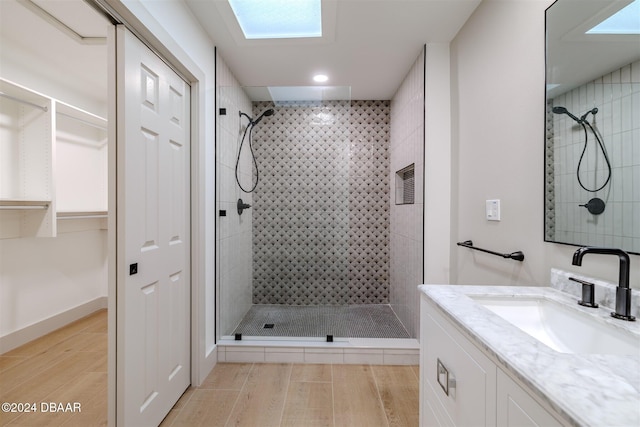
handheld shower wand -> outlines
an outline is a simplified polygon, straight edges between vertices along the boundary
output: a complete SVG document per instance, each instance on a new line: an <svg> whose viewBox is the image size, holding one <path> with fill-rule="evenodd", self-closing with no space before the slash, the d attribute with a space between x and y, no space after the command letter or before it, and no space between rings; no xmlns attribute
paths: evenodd
<svg viewBox="0 0 640 427"><path fill-rule="evenodd" d="M579 118L568 111L565 107L559 106L554 106L551 111L555 114L565 114L575 121L584 129L584 145L576 170L576 174L579 185L586 191L594 193L604 188L611 179L612 169L608 155L603 143L598 134L590 122L586 119L589 114L595 115L598 111L598 108L593 108L585 113ZM580 176L580 170L587 147L588 141L588 136L587 127L591 130L603 155L608 171L607 179L600 187L593 189L587 188L583 183ZM595 209L599 215L605 207ZM591 200L588 204L580 205L588 208L590 212L589 205L591 204ZM604 202L600 201L604 206Z"/></svg>
<svg viewBox="0 0 640 427"><path fill-rule="evenodd" d="M580 124L582 123L582 120L577 117L571 113L564 107L560 106L555 106L552 110L554 114L565 114L567 115L575 121Z"/></svg>
<svg viewBox="0 0 640 427"><path fill-rule="evenodd" d="M239 117L245 116L249 121L249 123L245 129L242 137L238 151L235 169L235 173L236 181L241 190L246 193L252 193L257 187L259 179L259 169L253 149L252 132L254 127L265 117L271 116L275 113L274 109L267 109L258 118L254 120L247 114L239 110ZM245 189L240 182L239 175L239 165L242 149L247 132L249 132L249 148L251 153L256 174L256 179L251 189ZM241 198L238 202L238 212L241 213L240 205L243 205ZM246 209L250 205L246 205Z"/></svg>
<svg viewBox="0 0 640 427"><path fill-rule="evenodd" d="M264 117L272 116L274 113L275 112L274 109L270 109L266 110L255 120L250 123L254 126L258 124L262 119Z"/></svg>
<svg viewBox="0 0 640 427"><path fill-rule="evenodd" d="M588 123L586 119L589 114L593 114L594 115L598 113L598 108L594 108L588 111L579 118L574 115L568 111L565 107L559 106L555 106L552 110L554 114L565 114L567 115L579 124Z"/></svg>

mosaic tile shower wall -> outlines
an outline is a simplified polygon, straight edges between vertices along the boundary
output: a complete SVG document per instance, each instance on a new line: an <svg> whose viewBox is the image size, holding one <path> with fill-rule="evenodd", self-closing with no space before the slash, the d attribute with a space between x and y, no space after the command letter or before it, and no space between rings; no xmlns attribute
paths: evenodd
<svg viewBox="0 0 640 427"><path fill-rule="evenodd" d="M553 151L554 141L553 116L552 111L553 106L552 102L547 102L546 106L545 135L546 133L545 144L545 240L554 240L555 236L555 195L554 178L555 174L554 149Z"/></svg>
<svg viewBox="0 0 640 427"><path fill-rule="evenodd" d="M334 101L320 103L282 103L258 102L253 105L254 118L269 108L275 108L275 114L262 122L254 131L254 148L259 168L259 184L253 196L253 304L315 305L384 304L389 303L389 101Z"/></svg>

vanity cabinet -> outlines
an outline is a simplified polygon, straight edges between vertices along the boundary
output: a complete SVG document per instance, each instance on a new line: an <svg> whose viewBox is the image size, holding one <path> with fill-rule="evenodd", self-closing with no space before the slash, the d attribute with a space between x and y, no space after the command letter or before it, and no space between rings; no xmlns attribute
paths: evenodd
<svg viewBox="0 0 640 427"><path fill-rule="evenodd" d="M429 426L559 426L563 425L524 388L502 370L495 361L468 338L428 300L423 294L421 298L420 367L420 425L424 427Z"/></svg>
<svg viewBox="0 0 640 427"><path fill-rule="evenodd" d="M526 427L543 426L547 427L563 426L522 387L518 384L501 369L497 369L497 427Z"/></svg>
<svg viewBox="0 0 640 427"><path fill-rule="evenodd" d="M425 376L421 382L422 389L421 394L422 398L427 400L432 409L431 414L423 414L423 425L428 426L438 425L445 426L492 426L496 424L495 408L496 404L496 365L470 342L437 311L424 307L425 302L421 308L421 360L420 373Z"/></svg>

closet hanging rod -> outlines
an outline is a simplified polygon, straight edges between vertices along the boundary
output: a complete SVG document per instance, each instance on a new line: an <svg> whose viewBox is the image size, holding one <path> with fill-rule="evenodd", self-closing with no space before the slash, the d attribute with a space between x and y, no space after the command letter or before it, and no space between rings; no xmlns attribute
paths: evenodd
<svg viewBox="0 0 640 427"><path fill-rule="evenodd" d="M0 92L0 96L4 97L11 100L31 106L35 108L41 109L42 111L46 112L48 111L48 107L39 105L35 103L15 97L7 94L3 92Z"/></svg>
<svg viewBox="0 0 640 427"><path fill-rule="evenodd" d="M505 258L513 259L521 262L524 260L524 256L523 252L519 251L514 252L510 253L500 253L493 251L473 246L473 242L470 240L465 241L456 243L458 246L462 246L473 250L477 250L483 252L498 256Z"/></svg>
<svg viewBox="0 0 640 427"><path fill-rule="evenodd" d="M45 210L49 208L50 202L48 201L16 200L0 199L0 210Z"/></svg>
<svg viewBox="0 0 640 427"><path fill-rule="evenodd" d="M78 117L74 116L70 114L59 111L56 113L80 122L86 125L94 127L104 131L108 130L107 129L107 127Z"/></svg>
<svg viewBox="0 0 640 427"><path fill-rule="evenodd" d="M75 219L93 219L108 218L107 211L89 211L85 212L57 212L56 216L58 220Z"/></svg>
<svg viewBox="0 0 640 427"><path fill-rule="evenodd" d="M11 206L0 206L0 210L44 210L48 209L48 206L25 205L13 205Z"/></svg>

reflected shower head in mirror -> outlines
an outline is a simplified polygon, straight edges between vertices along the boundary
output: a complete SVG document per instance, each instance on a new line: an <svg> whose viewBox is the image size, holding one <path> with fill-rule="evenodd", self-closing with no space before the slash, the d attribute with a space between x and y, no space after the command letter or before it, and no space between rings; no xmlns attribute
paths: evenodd
<svg viewBox="0 0 640 427"><path fill-rule="evenodd" d="M566 114L579 124L581 124L587 122L586 119L589 114L593 114L594 116L598 112L598 108L594 108L588 111L579 118L574 115L568 111L565 107L559 106L555 106L552 110L554 114Z"/></svg>
<svg viewBox="0 0 640 427"><path fill-rule="evenodd" d="M565 114L572 118L572 119L578 123L582 123L582 122L579 118L572 114L564 107L560 106L555 106L552 110L554 114Z"/></svg>
<svg viewBox="0 0 640 427"><path fill-rule="evenodd" d="M612 169L605 146L600 138L599 134L591 123L585 119L590 114L594 115L598 113L598 108L593 108L585 113L579 118L569 112L565 107L560 106L556 106L551 109L554 114L565 114L572 118L578 124L582 126L584 133L584 143L581 155L580 156L576 170L577 179L580 187L589 192L593 192L594 193L603 189L611 179ZM588 140L588 133L587 128L589 128L594 136L599 148L601 151L607 167L607 177L603 185L596 188L588 188L582 181L580 174L581 165L587 148ZM579 205L587 207L588 204L584 205ZM592 214L593 213L590 208L589 210Z"/></svg>

